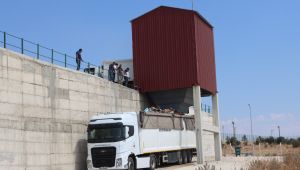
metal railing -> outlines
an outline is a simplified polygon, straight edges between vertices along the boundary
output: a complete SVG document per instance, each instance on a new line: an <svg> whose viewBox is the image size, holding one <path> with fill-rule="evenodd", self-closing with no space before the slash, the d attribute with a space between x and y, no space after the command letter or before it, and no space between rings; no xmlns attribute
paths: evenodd
<svg viewBox="0 0 300 170"><path fill-rule="evenodd" d="M212 112L211 106L201 103L201 110L207 113L211 114L212 113L211 110Z"/></svg>
<svg viewBox="0 0 300 170"><path fill-rule="evenodd" d="M77 67L76 62L76 58L73 56L57 51L52 48L49 48L42 45L41 44L32 42L8 33L6 32L0 31L0 43L0 47L2 43L3 48L9 49L22 54L25 54L33 58L51 63L57 65L67 68L76 69ZM80 70L85 72L90 73L90 68L98 68L98 73L101 70L100 66L95 65L89 62L82 61Z"/></svg>

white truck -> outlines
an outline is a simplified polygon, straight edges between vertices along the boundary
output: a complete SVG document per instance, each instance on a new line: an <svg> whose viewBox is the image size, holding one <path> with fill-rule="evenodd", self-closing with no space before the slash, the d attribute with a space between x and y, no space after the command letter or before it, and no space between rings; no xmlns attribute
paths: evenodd
<svg viewBox="0 0 300 170"><path fill-rule="evenodd" d="M87 164L88 170L115 169L127 169L132 170L141 168L154 169L158 166L165 163L176 163L181 164L191 162L194 151L195 153L196 143L194 125L194 120L193 116L178 115L166 113L148 112L149 113L142 112L138 113L134 112L125 112L123 113L109 113L99 114L92 117L89 123L87 131L88 135L88 151Z"/></svg>

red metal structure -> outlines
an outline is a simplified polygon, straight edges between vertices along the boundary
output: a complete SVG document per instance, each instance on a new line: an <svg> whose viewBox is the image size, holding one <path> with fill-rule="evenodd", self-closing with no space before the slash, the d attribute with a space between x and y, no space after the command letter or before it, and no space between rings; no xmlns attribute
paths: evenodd
<svg viewBox="0 0 300 170"><path fill-rule="evenodd" d="M143 92L152 92L185 88L189 88L195 85L200 85L202 90L206 95L215 94L217 90L216 81L215 60L214 51L213 28L200 14L194 11L169 7L161 6L133 20L132 21L133 55L134 72L135 76L135 82L138 88Z"/></svg>

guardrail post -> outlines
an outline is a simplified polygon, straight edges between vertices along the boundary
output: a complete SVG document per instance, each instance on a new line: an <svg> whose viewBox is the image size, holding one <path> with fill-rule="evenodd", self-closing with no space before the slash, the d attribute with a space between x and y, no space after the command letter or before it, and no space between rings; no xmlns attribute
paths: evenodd
<svg viewBox="0 0 300 170"><path fill-rule="evenodd" d="M39 44L37 44L37 59L39 59Z"/></svg>
<svg viewBox="0 0 300 170"><path fill-rule="evenodd" d="M21 53L24 54L24 41L22 37L21 40Z"/></svg>
<svg viewBox="0 0 300 170"><path fill-rule="evenodd" d="M4 44L4 48L6 48L6 32L3 33L4 37L3 35Z"/></svg>
<svg viewBox="0 0 300 170"><path fill-rule="evenodd" d="M54 51L55 50L51 49L51 62L53 65L54 61Z"/></svg>
<svg viewBox="0 0 300 170"><path fill-rule="evenodd" d="M65 54L65 64L64 62L66 68L67 66L67 54Z"/></svg>

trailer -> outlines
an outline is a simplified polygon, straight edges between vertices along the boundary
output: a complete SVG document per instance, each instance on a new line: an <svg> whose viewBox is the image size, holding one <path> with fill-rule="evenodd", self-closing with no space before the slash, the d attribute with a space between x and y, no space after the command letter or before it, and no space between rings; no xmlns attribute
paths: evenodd
<svg viewBox="0 0 300 170"><path fill-rule="evenodd" d="M140 168L154 169L162 164L173 163L183 164L191 162L193 154L196 148L195 129L194 116L184 115L179 115L171 113L143 112L125 112L123 113L109 113L99 114L92 117L89 123L87 131L88 133L88 149L87 166L88 170L111 169L127 169L132 170Z"/></svg>

